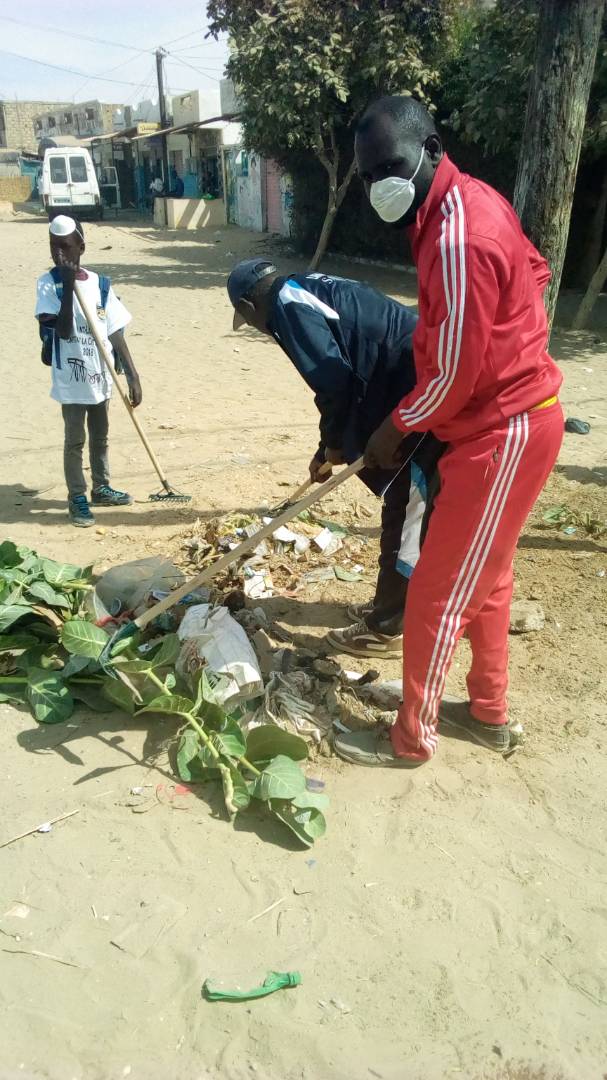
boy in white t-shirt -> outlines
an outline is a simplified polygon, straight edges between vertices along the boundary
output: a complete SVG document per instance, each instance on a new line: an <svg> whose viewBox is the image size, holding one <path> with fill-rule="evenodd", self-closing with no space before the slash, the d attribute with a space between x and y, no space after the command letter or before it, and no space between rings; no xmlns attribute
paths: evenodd
<svg viewBox="0 0 607 1080"><path fill-rule="evenodd" d="M64 467L68 492L68 510L72 524L79 527L90 527L95 521L88 502L82 460L85 437L85 421L88 428L92 485L91 502L100 506L119 506L132 504L131 495L111 488L108 455L108 411L112 382L74 292L74 280L78 283L91 311L96 311L98 330L101 338L118 356L129 386L129 397L134 408L142 401L141 385L123 334L131 317L107 281L107 299L102 294L99 275L80 268L80 258L85 249L83 230L79 220L60 214L49 225L51 257L58 271L45 273L38 279L35 314L49 339L48 353L52 374L51 398L61 403L65 428Z"/></svg>

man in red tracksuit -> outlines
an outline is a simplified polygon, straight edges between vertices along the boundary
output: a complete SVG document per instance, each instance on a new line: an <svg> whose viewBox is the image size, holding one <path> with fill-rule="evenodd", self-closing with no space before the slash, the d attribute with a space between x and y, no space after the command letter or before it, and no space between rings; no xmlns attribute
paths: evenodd
<svg viewBox="0 0 607 1080"><path fill-rule="evenodd" d="M513 582L513 556L522 527L557 458L563 435L563 417L557 396L563 378L546 350L548 327L542 296L550 274L546 263L525 236L513 208L491 187L459 171L443 150L432 119L425 107L410 97L380 98L363 116L356 134L356 161L372 205L383 220L408 229L418 274L419 321L413 339L417 384L373 434L366 448L366 463L372 467L393 467L404 435L430 430L449 445L439 464L441 484L421 556L410 581L404 625L404 699L389 734L372 730L337 737L336 751L347 760L366 765L416 766L431 758L437 749L437 722L459 728L478 743L503 753L510 747L506 703L509 613ZM457 640L465 633L470 643L473 658L467 681L469 702L443 699L443 689Z"/></svg>

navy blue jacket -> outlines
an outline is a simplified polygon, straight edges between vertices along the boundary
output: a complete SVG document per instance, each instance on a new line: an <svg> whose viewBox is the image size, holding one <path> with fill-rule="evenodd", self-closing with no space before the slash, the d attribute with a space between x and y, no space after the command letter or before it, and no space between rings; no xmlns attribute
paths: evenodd
<svg viewBox="0 0 607 1080"><path fill-rule="evenodd" d="M415 310L401 305L362 282L315 273L303 273L279 278L272 287L268 328L315 394L315 401L320 413L321 447L341 449L347 461L353 461L362 453L371 434L415 384L412 337L417 321Z"/></svg>

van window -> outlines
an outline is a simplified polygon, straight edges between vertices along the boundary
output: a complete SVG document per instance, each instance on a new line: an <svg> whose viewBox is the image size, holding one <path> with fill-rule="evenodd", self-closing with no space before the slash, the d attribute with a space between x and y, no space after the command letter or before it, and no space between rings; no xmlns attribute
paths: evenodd
<svg viewBox="0 0 607 1080"><path fill-rule="evenodd" d="M73 183L87 183L87 171L85 158L81 156L73 156L69 157L71 178Z"/></svg>
<svg viewBox="0 0 607 1080"><path fill-rule="evenodd" d="M50 158L50 175L51 183L56 183L60 184L67 183L67 176L66 161L64 157L54 156Z"/></svg>

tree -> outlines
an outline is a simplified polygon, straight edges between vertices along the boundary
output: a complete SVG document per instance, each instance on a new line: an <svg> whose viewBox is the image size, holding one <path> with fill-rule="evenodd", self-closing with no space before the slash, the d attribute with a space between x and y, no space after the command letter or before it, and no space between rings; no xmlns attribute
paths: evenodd
<svg viewBox="0 0 607 1080"><path fill-rule="evenodd" d="M530 86L515 191L514 203L526 232L550 265L552 277L546 291L546 304L550 325L554 316L567 242L572 202L592 79L605 5L604 0L541 0L535 60Z"/></svg>
<svg viewBox="0 0 607 1080"><path fill-rule="evenodd" d="M245 145L288 167L290 155L312 150L327 172L328 184L326 213L311 266L316 269L325 251L336 215L355 171L353 152L353 124L370 100L385 93L410 93L429 102L430 89L436 82L435 50L446 25L445 0L290 0L208 0L210 34L229 33L231 55L226 69L239 95Z"/></svg>
<svg viewBox="0 0 607 1080"><path fill-rule="evenodd" d="M572 322L572 328L577 330L586 328L588 319L596 301L607 278L607 247L589 284L585 294Z"/></svg>

